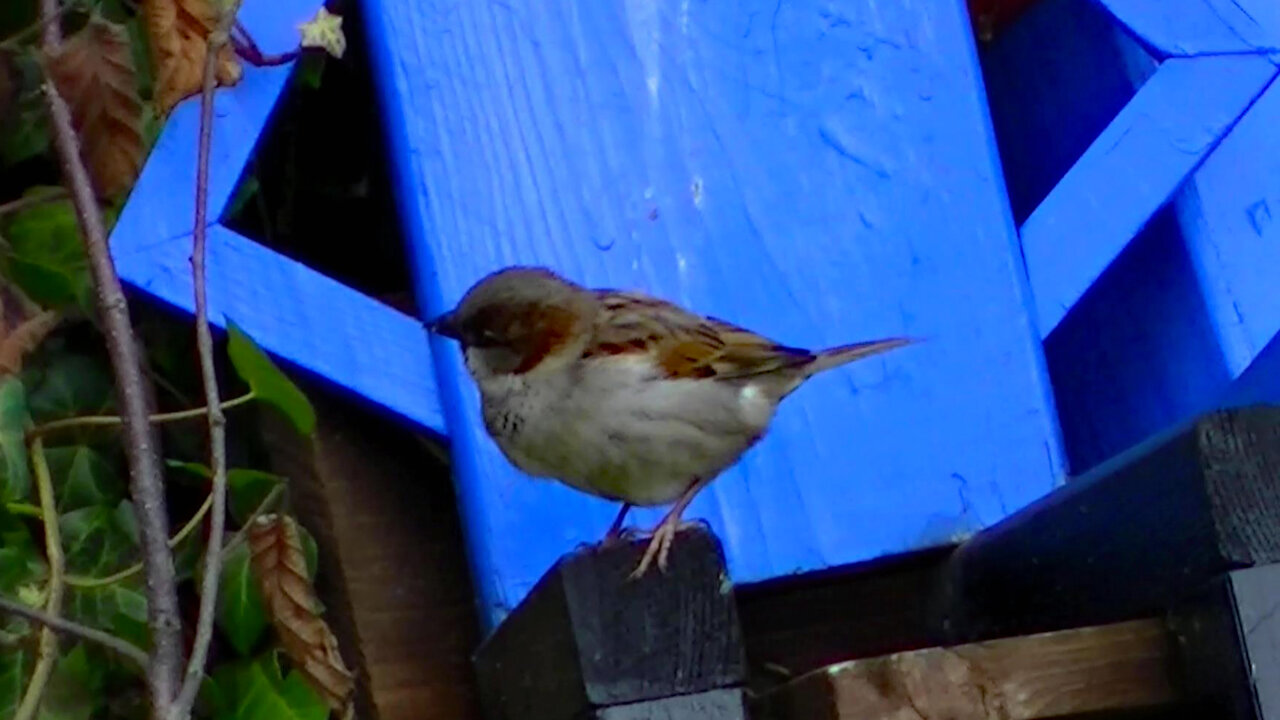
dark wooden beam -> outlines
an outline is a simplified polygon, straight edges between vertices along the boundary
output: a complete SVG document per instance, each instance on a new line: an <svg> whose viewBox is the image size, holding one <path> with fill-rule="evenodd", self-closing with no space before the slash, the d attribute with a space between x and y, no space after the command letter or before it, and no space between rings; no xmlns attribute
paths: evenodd
<svg viewBox="0 0 1280 720"><path fill-rule="evenodd" d="M1187 683L1190 691L1216 703L1214 716L1234 720L1280 720L1280 563L1230 572L1216 581L1205 592L1183 607L1174 616L1173 626L1179 637L1180 652L1187 666Z"/></svg>
<svg viewBox="0 0 1280 720"><path fill-rule="evenodd" d="M943 637L952 643L1158 615L1221 574L1238 568L1280 561L1280 407L1264 406L1212 413L1168 435L1157 438L1100 467L967 541L949 560L941 601Z"/></svg>
<svg viewBox="0 0 1280 720"><path fill-rule="evenodd" d="M634 582L627 578L638 562L644 543L621 544L607 549L585 548L562 558L483 644L474 658L487 716L493 720L578 720L585 718L657 717L666 720L743 717L740 695L706 692L738 688L746 677L743 646L733 594L718 541L706 530L688 530L676 537L667 573L654 571ZM702 693L701 699L667 700Z"/></svg>
<svg viewBox="0 0 1280 720"><path fill-rule="evenodd" d="M938 647L842 663L815 671L760 699L753 707L755 720L886 720L905 717L944 718L951 720L1027 720L1090 713L1170 706L1179 700L1174 639L1162 620L1143 620L950 647Z"/></svg>

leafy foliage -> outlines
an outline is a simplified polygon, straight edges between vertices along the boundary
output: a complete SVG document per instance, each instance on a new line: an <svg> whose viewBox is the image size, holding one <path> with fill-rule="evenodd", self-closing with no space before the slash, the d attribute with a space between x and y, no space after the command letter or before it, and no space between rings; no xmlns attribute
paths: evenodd
<svg viewBox="0 0 1280 720"><path fill-rule="evenodd" d="M215 671L202 688L204 701L211 709L214 720L322 720L330 715L324 702L296 671L283 676L275 652L268 652L255 659L227 664Z"/></svg>
<svg viewBox="0 0 1280 720"><path fill-rule="evenodd" d="M77 221L70 200L37 203L9 216L4 226L4 235L8 242L0 267L6 277L40 305L51 308L88 307L90 300L90 285L87 261L80 238Z"/></svg>
<svg viewBox="0 0 1280 720"><path fill-rule="evenodd" d="M162 118L182 98L199 91L209 32L220 0L80 0L61 2L63 43L49 54L41 50L36 0L0 1L0 169L6 182L0 215L0 596L35 607L47 602L49 577L43 523L57 523L66 564L62 616L147 648L150 644L138 522L129 494L117 418L77 424L74 419L115 414L115 388L97 325L88 263L74 206L53 183L60 177L39 86L49 80L66 101L108 228L135 179ZM206 717L316 720L330 716L327 701L308 684L317 675L292 653L286 673L260 579L254 572L249 543L239 543L223 569L211 674L205 685ZM145 716L145 686L137 668L95 646L61 640L38 716L42 720L132 719ZM166 423L157 436L172 466L196 473L166 486L166 503L177 538L171 542L184 605L198 589L209 518L193 514L208 501L207 438L203 422ZM190 409L201 393L190 329L157 313L158 325L174 330L159 344L140 331L158 412ZM316 416L305 396L247 336L234 327L228 349L232 367L259 399L281 413L302 433L312 433ZM11 717L31 682L37 646L34 622L0 613L0 720ZM228 471L228 512L238 529L285 479L261 470L241 466ZM309 588L317 567L317 547L309 532L294 523L289 567ZM40 436L52 483L56 517L46 517L32 484L30 442ZM255 432L237 421L228 427L234 459L261 457ZM216 62L219 84L236 83L242 71L229 47ZM340 18L322 18L315 30L331 50L341 47ZM336 656L336 641L320 647ZM317 617L321 604L306 603Z"/></svg>
<svg viewBox="0 0 1280 720"><path fill-rule="evenodd" d="M304 394L281 372L264 352L233 322L228 322L227 327L229 336L228 353L237 372L248 384L258 399L274 407L287 417L301 435L310 435L314 430L316 419L314 410Z"/></svg>

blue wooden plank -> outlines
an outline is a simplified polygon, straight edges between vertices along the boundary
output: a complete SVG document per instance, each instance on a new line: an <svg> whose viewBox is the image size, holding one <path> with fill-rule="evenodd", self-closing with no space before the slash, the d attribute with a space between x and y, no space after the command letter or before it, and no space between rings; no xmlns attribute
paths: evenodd
<svg viewBox="0 0 1280 720"><path fill-rule="evenodd" d="M747 582L915 549L965 536L1042 495L1060 481L1062 462L1051 404L984 103L964 3L853 4L749 2L734 4L617 0L583 3L464 3L370 0L367 13L404 216L414 249L421 307L440 312L486 271L514 262L547 263L582 283L641 288L798 345L817 346L905 332L931 341L815 380L787 401L767 439L696 501L689 516L707 518L724 541L734 581ZM533 483L509 466L481 428L475 390L463 373L456 347L436 340L437 366L477 585L489 620L500 619L560 554L603 533L615 507L550 483Z"/></svg>
<svg viewBox="0 0 1280 720"><path fill-rule="evenodd" d="M1280 223L1273 219L1280 211L1280 120L1280 79L1270 86L1181 191L1178 202L1190 255L1200 279L1195 289L1213 321L1216 339L1231 377L1241 379L1232 393L1246 401L1280 401L1280 395L1267 395L1260 380L1268 363L1259 359L1265 348L1275 345L1280 328ZM1260 389L1250 396L1248 388Z"/></svg>
<svg viewBox="0 0 1280 720"><path fill-rule="evenodd" d="M1280 3L1270 0L1098 0L1136 35L1163 57L1176 56L1188 57L1215 54L1244 53L1270 53L1280 50Z"/></svg>
<svg viewBox="0 0 1280 720"><path fill-rule="evenodd" d="M195 177L200 97L194 95L177 105L168 118L112 231L112 242L140 243L173 239L191 233L194 214ZM234 87L217 91L214 104L215 125L210 152L209 195L209 218L217 218L227 203L291 71L293 64L258 69L245 65L243 79ZM298 46L298 24L310 18L322 4L317 0L275 0L265 3L245 3L239 18L265 53L284 52Z"/></svg>
<svg viewBox="0 0 1280 720"><path fill-rule="evenodd" d="M1260 55L1168 59L1094 142L1022 226L1020 233L1041 332L1048 335L1131 239L1167 201L1276 74L1276 66Z"/></svg>
<svg viewBox="0 0 1280 720"><path fill-rule="evenodd" d="M271 353L359 395L430 430L443 433L444 425L431 369L430 351L420 322L220 226L212 226L209 235L207 267L210 321L221 327L229 317ZM194 305L190 262L191 240L189 236L162 241L113 246L113 256L121 276L137 288L189 313Z"/></svg>

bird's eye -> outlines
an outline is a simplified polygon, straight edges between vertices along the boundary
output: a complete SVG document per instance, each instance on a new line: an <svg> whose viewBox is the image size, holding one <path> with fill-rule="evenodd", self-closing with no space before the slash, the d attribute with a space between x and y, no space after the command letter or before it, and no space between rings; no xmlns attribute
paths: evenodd
<svg viewBox="0 0 1280 720"><path fill-rule="evenodd" d="M481 329L472 336L470 345L481 347L489 347L501 344L502 338L497 332L491 329Z"/></svg>

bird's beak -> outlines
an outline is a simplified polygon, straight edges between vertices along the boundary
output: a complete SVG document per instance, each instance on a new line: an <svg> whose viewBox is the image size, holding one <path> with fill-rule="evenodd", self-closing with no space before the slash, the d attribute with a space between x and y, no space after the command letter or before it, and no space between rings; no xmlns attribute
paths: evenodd
<svg viewBox="0 0 1280 720"><path fill-rule="evenodd" d="M455 317L453 312L446 312L427 323L427 328L429 332L446 337L456 339L460 339L460 333L455 321Z"/></svg>

